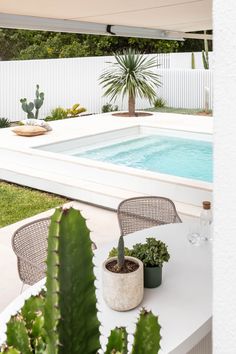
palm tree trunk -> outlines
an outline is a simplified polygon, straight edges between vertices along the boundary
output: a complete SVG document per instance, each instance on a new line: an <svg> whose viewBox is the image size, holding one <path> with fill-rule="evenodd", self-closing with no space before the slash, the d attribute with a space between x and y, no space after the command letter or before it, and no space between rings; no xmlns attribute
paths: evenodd
<svg viewBox="0 0 236 354"><path fill-rule="evenodd" d="M129 95L128 106L129 115L130 117L134 117L135 115L135 97L133 95Z"/></svg>

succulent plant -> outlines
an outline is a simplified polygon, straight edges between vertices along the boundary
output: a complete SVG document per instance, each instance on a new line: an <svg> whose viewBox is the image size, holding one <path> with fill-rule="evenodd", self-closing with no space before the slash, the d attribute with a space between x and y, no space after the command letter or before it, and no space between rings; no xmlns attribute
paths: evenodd
<svg viewBox="0 0 236 354"><path fill-rule="evenodd" d="M28 354L32 353L39 354L96 354L100 347L99 339L100 335L99 328L100 324L97 317L96 299L92 258L93 256L91 245L90 234L85 221L78 210L71 208L67 210L60 208L53 215L49 231L48 244L46 293L35 296L26 301L20 312L11 318L7 325L7 342L2 348L2 352L10 354ZM157 354L160 348L160 327L157 317L143 309L140 314L137 324L131 354ZM128 354L127 330L123 327L112 330L104 354Z"/></svg>
<svg viewBox="0 0 236 354"><path fill-rule="evenodd" d="M78 103L76 104L75 104L71 107L73 108L67 109L67 114L70 116L75 117L80 115L81 113L86 112L86 109L84 107L80 107L80 104Z"/></svg>
<svg viewBox="0 0 236 354"><path fill-rule="evenodd" d="M10 122L7 118L0 118L0 128L5 128L10 127L11 123Z"/></svg>
<svg viewBox="0 0 236 354"><path fill-rule="evenodd" d="M22 107L23 111L27 113L27 118L35 118L34 115L33 111L34 107L34 103L32 102L27 103L27 99L25 98L24 98L20 100Z"/></svg>
<svg viewBox="0 0 236 354"><path fill-rule="evenodd" d="M162 266L164 262L168 262L170 256L168 252L166 244L163 242L154 238L146 238L146 243L142 244L139 243L133 246L132 252L132 256L137 258L143 262L144 266L151 267Z"/></svg>
<svg viewBox="0 0 236 354"><path fill-rule="evenodd" d="M38 119L39 110L43 104L44 100L44 94L43 92L39 92L39 85L36 85L36 94L35 92L36 97L33 104L33 102L31 102L27 103L27 99L26 98L20 99L21 104L23 111L27 113L27 118L33 118ZM33 111L35 107L35 115Z"/></svg>

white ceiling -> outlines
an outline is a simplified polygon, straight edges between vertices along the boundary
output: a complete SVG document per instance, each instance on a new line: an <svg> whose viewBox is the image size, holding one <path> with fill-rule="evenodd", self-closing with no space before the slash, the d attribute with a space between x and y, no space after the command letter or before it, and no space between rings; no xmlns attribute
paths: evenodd
<svg viewBox="0 0 236 354"><path fill-rule="evenodd" d="M92 1L70 0L0 0L0 13L15 15L22 15L49 18L90 22L103 24L131 26L156 29L170 30L187 32L208 29L212 29L212 0L94 0Z"/></svg>

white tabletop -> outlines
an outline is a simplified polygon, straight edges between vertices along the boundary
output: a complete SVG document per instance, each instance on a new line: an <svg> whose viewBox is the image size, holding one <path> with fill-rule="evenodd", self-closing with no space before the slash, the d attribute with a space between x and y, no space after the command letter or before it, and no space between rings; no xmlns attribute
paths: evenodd
<svg viewBox="0 0 236 354"><path fill-rule="evenodd" d="M211 250L211 244L207 242L199 246L193 246L187 240L187 235L189 228L188 224L183 223L160 226L140 231L130 235L125 236L125 246L129 247L138 242L144 242L147 237L154 237L163 241L168 245L168 250L170 254L170 259L168 263L164 264L163 271L163 279L160 287L153 289L145 289L143 302L141 303L139 308L126 312L117 312L108 308L104 302L102 297L101 280L101 265L106 258L111 248L118 243L113 242L96 251L94 261L96 266L95 271L97 278L96 282L99 313L99 318L102 325L101 330L103 335L102 344L106 343L104 339L115 326L126 326L129 333L134 331L136 321L140 308L144 307L159 316L159 321L162 328L161 354L182 354L187 352L195 345L211 330L212 302ZM0 343L4 340L5 322L9 317L23 305L24 299L29 297L33 293L37 293L44 281L41 281L26 291L11 304L0 315L0 327L2 332L0 334Z"/></svg>
<svg viewBox="0 0 236 354"><path fill-rule="evenodd" d="M163 279L160 287L153 289L145 289L143 301L140 306L153 311L153 313L159 316L159 321L162 328L161 332L162 338L161 344L162 350L160 353L182 354L187 352L196 344L211 330L212 300L211 254L211 244L207 242L199 246L194 246L189 243L187 239L187 234L189 230L189 225L184 223L160 226L140 231L125 237L125 246L129 247L138 242L144 242L147 237L154 237L163 241L168 245L168 250L170 254L170 258L169 262L164 264L163 269ZM103 334L107 335L111 329L117 326L127 326L128 331L132 333L134 330L134 323L136 319L140 308L135 309L127 312L117 312L108 308L102 299L101 290L98 290L98 294L99 308L101 311L99 318L103 325ZM101 275L101 264L106 259L111 247L116 246L116 243L112 242L96 252L95 263L97 265L96 272L98 283L98 288L101 289L100 283Z"/></svg>

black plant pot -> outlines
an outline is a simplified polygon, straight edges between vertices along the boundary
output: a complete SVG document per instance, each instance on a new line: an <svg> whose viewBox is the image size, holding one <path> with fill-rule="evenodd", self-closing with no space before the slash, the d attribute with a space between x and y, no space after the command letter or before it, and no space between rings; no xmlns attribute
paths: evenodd
<svg viewBox="0 0 236 354"><path fill-rule="evenodd" d="M145 265L144 270L144 287L147 288L154 288L160 286L162 282L162 267L146 267Z"/></svg>

